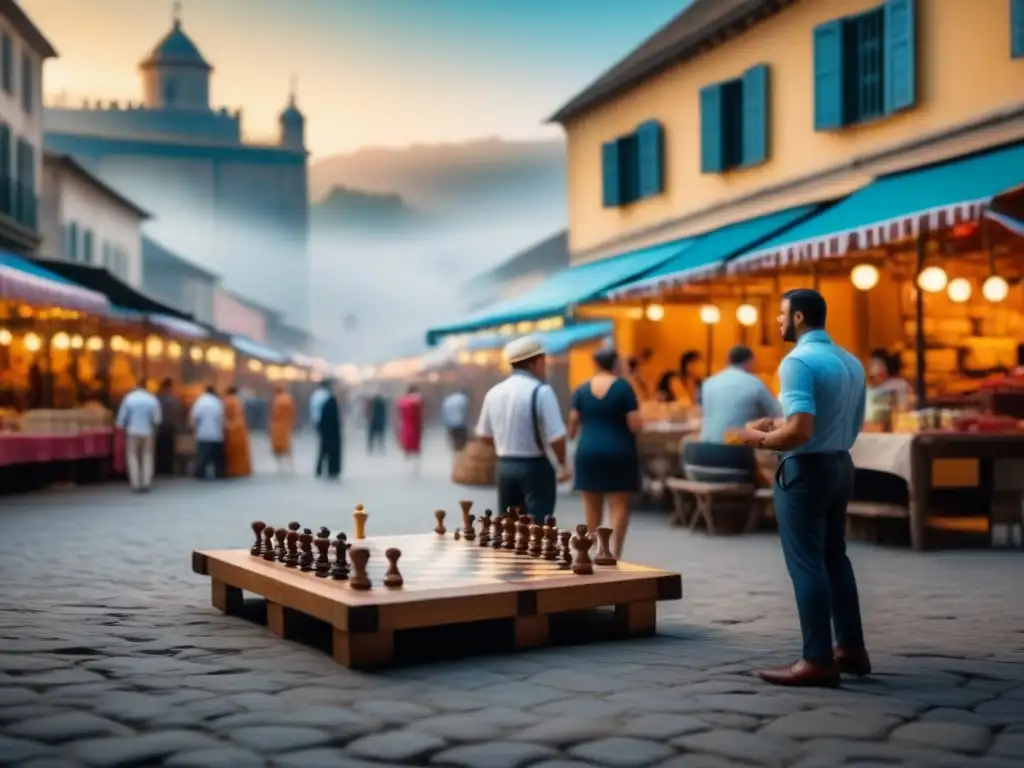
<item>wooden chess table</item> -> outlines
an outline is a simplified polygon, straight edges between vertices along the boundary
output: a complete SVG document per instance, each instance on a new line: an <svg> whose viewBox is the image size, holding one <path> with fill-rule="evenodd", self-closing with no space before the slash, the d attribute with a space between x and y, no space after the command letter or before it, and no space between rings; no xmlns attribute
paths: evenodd
<svg viewBox="0 0 1024 768"><path fill-rule="evenodd" d="M266 598L268 629L284 639L295 639L295 614L304 614L331 625L333 659L350 669L371 669L393 663L396 633L419 628L445 626L492 620L510 620L517 650L549 644L549 619L556 614L614 606L617 631L625 636L654 634L657 601L682 599L681 575L622 561L610 566L594 565L590 575L575 574L567 564L436 534L359 539L351 544L371 551L367 571L373 586L368 589L353 589L351 582L287 567L282 562L267 560L244 549L193 552L192 565L194 572L211 577L212 605L230 615L241 611L243 592ZM388 562L384 553L393 547L401 550L402 586L388 587L383 584Z"/></svg>

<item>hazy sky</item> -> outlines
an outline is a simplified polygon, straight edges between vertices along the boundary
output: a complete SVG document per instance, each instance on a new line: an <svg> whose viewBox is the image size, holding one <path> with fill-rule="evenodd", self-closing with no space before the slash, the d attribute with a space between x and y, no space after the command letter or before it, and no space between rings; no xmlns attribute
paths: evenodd
<svg viewBox="0 0 1024 768"><path fill-rule="evenodd" d="M214 67L212 99L215 106L242 107L245 132L256 140L276 134L276 116L287 100L290 73L298 77L299 102L308 119L307 142L315 158L366 146L455 141L491 135L513 138L554 137L560 131L542 123L561 104L686 5L686 0L183 0L182 25ZM141 93L136 65L171 27L171 0L21 0L21 4L61 54L46 65L44 87L49 97L64 92L74 105L83 99L139 100Z"/></svg>

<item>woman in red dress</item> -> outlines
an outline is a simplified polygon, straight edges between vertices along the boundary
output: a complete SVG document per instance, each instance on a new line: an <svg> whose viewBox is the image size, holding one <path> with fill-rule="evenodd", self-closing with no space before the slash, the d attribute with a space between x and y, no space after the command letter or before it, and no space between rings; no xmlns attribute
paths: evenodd
<svg viewBox="0 0 1024 768"><path fill-rule="evenodd" d="M398 417L398 438L400 446L407 459L414 458L418 460L421 450L421 446L423 422L423 400L416 385L410 385L405 395L400 398L397 403Z"/></svg>

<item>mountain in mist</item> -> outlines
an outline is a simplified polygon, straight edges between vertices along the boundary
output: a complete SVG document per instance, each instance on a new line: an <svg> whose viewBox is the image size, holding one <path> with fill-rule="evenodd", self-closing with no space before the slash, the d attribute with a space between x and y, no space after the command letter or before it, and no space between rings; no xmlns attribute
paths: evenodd
<svg viewBox="0 0 1024 768"><path fill-rule="evenodd" d="M334 232L339 230L371 232L375 231L388 232L405 231L428 225L432 218L407 204L402 196L395 193L373 192L341 185L331 187L324 197L310 206L311 224L315 233Z"/></svg>

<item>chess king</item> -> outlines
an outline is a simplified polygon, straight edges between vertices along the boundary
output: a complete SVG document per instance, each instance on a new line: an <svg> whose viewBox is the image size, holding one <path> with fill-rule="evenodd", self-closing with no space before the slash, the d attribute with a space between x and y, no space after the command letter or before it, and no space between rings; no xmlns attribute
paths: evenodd
<svg viewBox="0 0 1024 768"><path fill-rule="evenodd" d="M503 350L503 357L513 370L509 376L489 390L484 399L476 432L479 439L494 446L498 459L496 475L498 491L498 510L503 512L513 507L523 507L532 520L542 521L554 513L557 482L568 480L570 475L566 459L566 429L555 392L546 382L546 354L540 342L530 336L511 341ZM558 463L558 470L554 469L546 453L549 446Z"/></svg>

